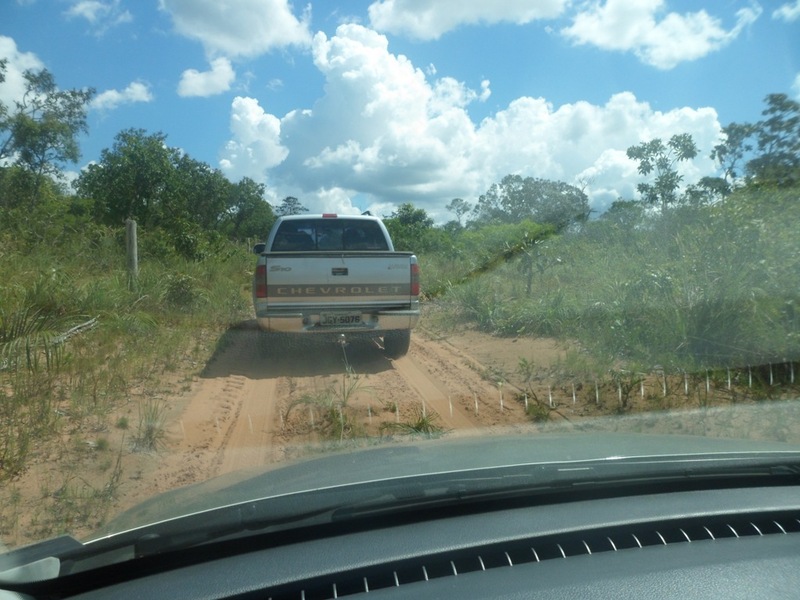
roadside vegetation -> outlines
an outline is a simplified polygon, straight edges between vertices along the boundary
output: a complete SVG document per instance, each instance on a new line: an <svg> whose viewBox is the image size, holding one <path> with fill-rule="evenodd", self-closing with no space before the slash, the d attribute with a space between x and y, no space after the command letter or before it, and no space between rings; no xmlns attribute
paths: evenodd
<svg viewBox="0 0 800 600"><path fill-rule="evenodd" d="M77 138L86 132L85 110L93 91L59 90L49 72L27 73L27 99L12 106L0 105L0 483L6 492L0 535L18 528L28 500L14 486L25 470L56 459L63 468L42 487L32 527L43 536L101 523L120 479L120 456L127 452L156 452L164 447L164 384L200 372L224 330L250 318L251 243L265 235L277 215L306 211L298 198L288 197L275 207L266 202L266 187L248 179L230 183L219 171L170 146L165 135L132 129L120 132L106 151L68 185L64 168L79 159ZM762 122L729 125L714 152L721 176L694 182L682 181L678 167L698 155L691 137L679 132L666 142L656 139L627 149L640 168L639 199L619 199L600 217L592 220L585 189L561 182L509 174L472 204L456 197L447 204L455 219L438 227L424 209L405 203L385 219L397 248L419 253L426 303L436 306L429 324L443 330L470 327L501 336L546 336L570 341L576 348L561 369L569 378L603 379L630 398L640 383L637 374L726 373L794 384L800 357L800 221L800 104L778 93L768 96ZM326 438L342 440L362 433L347 404L359 384L354 374L344 374L341 386L296 401L287 411L309 410ZM382 433L434 436L444 433L435 414L421 414L411 422L387 425ZM124 221L133 218L139 225L139 273L131 274L126 263ZM90 462L104 475L104 484L86 482L78 474ZM520 357L520 374L529 383L540 375L527 357ZM525 408L533 420L547 420L542 404ZM112 446L108 440L110 431L124 432L124 445Z"/></svg>
<svg viewBox="0 0 800 600"><path fill-rule="evenodd" d="M608 215L579 229L541 240L479 277L470 277L470 271L454 283L444 278L426 289L441 290L438 323L444 328L467 323L483 331L508 336L532 335L576 341L604 371L620 361L632 368L649 372L658 364L673 371L781 363L800 357L800 325L796 284L800 279L800 227L792 216L800 199L797 189L745 189L734 192L725 202L705 207L679 207L667 215L641 216L634 225L623 224ZM452 275L456 264L423 255L423 265L446 262L442 271Z"/></svg>
<svg viewBox="0 0 800 600"><path fill-rule="evenodd" d="M774 363L787 383L793 382L800 353L800 316L796 283L800 280L800 223L795 212L800 201L800 104L782 95L769 95L763 121L753 125L732 124L723 129L724 138L712 153L722 176L686 183L678 173L678 166L698 155L690 135L678 134L665 143L657 139L628 149L628 156L639 164L641 200L619 199L598 219L589 220L578 210L567 211L567 218L540 219L538 200L545 185L539 180L505 178L470 208L454 201L456 219L444 227L447 237L437 228L420 254L426 292L439 300L437 322L441 328L469 326L502 336L543 336L572 341L581 351L572 368L594 377L621 368L646 374L658 370L674 374L714 369L758 369L758 378ZM473 217L462 226L464 215Z"/></svg>

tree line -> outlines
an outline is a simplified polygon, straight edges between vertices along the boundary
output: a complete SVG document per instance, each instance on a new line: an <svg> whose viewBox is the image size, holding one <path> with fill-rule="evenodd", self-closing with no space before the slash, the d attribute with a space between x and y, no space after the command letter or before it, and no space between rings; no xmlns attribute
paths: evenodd
<svg viewBox="0 0 800 600"><path fill-rule="evenodd" d="M32 224L36 219L78 224L87 220L95 224L120 228L126 218L135 218L145 232L159 233L171 249L190 258L202 258L203 249L223 239L242 240L259 236L270 227L276 216L272 206L265 199L265 186L248 178L233 183L220 171L169 145L163 132L149 133L142 129L127 129L117 134L111 147L103 150L98 160L83 170L69 188L64 175L64 165L80 160L79 136L88 132L87 109L96 92L92 89L59 90L52 74L44 70L24 72L24 92L21 98L8 105L0 102L0 207L7 216L5 225ZM0 60L0 83L5 81L8 60Z"/></svg>
<svg viewBox="0 0 800 600"><path fill-rule="evenodd" d="M48 70L24 72L25 92L12 106L0 105L0 209L29 215L32 209L50 209L50 214L64 212L115 228L128 218L136 219L144 230L160 231L178 252L190 257L203 255L198 249L216 239L240 240L264 236L277 216L307 211L298 198L288 196L275 208L265 200L265 186L246 177L232 183L222 172L168 145L166 135L134 128L121 131L97 160L84 169L73 183L75 194L71 194L62 177L63 165L80 160L78 137L87 132L86 112L95 90L60 90ZM626 156L635 161L643 181L638 184L639 200L619 198L601 218L633 226L647 213L665 213L673 207L707 205L723 200L739 187L792 187L800 183L800 104L784 94L769 94L762 119L756 123L732 123L722 129L722 138L711 154L722 174L685 185L678 169L680 163L693 160L699 152L690 134L681 132L664 141L659 138L628 147ZM530 221L560 232L586 224L592 212L584 189L564 182L509 173L480 196L474 205L455 197L446 206L455 218L439 228L425 210L406 202L385 219L398 249L433 250L448 248L457 233L493 225L512 225ZM4 81L8 62L0 59L0 84Z"/></svg>
<svg viewBox="0 0 800 600"><path fill-rule="evenodd" d="M626 156L637 163L637 170L643 179L637 186L640 198L619 198L598 218L627 227L639 226L646 218L663 217L674 209L694 209L723 201L738 190L795 189L800 183L800 103L783 94L768 94L765 99L766 107L762 113L763 118L755 123L731 123L723 128L720 142L712 148L711 156L721 175L704 177L687 185L679 171L680 164L696 159L699 151L690 133L678 133L666 140L657 138L628 147ZM592 211L583 189L563 182L512 174L508 174L482 194L474 205L460 198L454 198L445 207L456 217L439 229L450 234L463 230L477 230L489 224L513 224L528 221L548 226L557 233L586 224ZM442 248L442 236L435 235L433 221L423 209L405 203L386 220L401 249L412 249L422 244L422 250Z"/></svg>

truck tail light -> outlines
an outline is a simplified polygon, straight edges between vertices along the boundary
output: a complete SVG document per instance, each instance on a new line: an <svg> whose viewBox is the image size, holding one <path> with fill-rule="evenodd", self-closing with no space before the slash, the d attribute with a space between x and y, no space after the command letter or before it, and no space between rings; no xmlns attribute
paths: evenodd
<svg viewBox="0 0 800 600"><path fill-rule="evenodd" d="M410 265L411 283L411 296L418 296L420 292L419 275L419 266L416 262Z"/></svg>
<svg viewBox="0 0 800 600"><path fill-rule="evenodd" d="M255 298L266 298L267 294L266 265L257 265L255 272Z"/></svg>

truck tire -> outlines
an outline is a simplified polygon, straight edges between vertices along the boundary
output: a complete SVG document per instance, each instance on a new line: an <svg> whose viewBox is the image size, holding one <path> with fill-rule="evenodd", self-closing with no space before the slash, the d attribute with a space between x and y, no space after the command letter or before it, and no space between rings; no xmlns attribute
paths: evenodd
<svg viewBox="0 0 800 600"><path fill-rule="evenodd" d="M384 354L389 358L399 358L403 356L409 351L411 330L397 330L388 332L384 336Z"/></svg>

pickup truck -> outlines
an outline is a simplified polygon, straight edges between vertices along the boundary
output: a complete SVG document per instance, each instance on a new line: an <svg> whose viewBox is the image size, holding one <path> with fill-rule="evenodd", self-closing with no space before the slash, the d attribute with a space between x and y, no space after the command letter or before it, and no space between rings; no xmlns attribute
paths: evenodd
<svg viewBox="0 0 800 600"><path fill-rule="evenodd" d="M289 335L296 339L306 335L325 335L338 340L350 338L371 338L380 344L388 358L399 358L408 352L411 330L420 319L418 258L412 253L395 251L387 229L379 218L371 216L341 216L334 214L280 216L274 225L265 243L256 244L253 249L258 256L253 283L253 298L256 320L266 339L267 346L280 344L280 338Z"/></svg>

